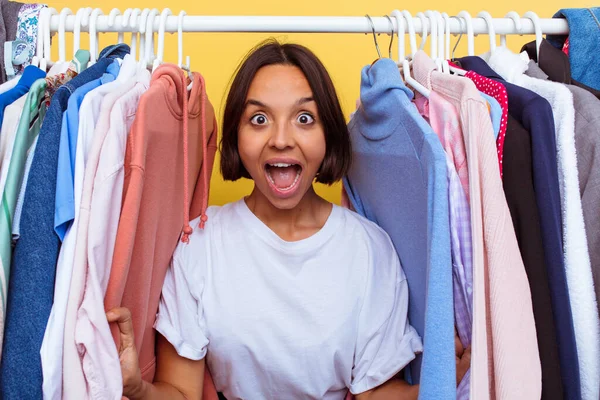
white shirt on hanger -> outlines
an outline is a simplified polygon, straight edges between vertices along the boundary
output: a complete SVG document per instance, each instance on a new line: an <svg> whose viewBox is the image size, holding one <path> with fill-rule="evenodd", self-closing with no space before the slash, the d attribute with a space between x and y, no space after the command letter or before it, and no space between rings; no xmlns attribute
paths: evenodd
<svg viewBox="0 0 600 400"><path fill-rule="evenodd" d="M395 249L389 237L380 227L355 213L335 205L325 225L308 239L292 242L284 241L253 214L243 200L220 207L209 207L206 228L193 230L189 244L179 243L165 279L155 328L174 346L180 356L195 360L206 358L217 390L230 399L284 398L289 399L344 399L348 389L354 394L365 392L386 382L407 365L422 348L421 339L408 321L408 284ZM190 226L198 226L198 218Z"/></svg>
<svg viewBox="0 0 600 400"><path fill-rule="evenodd" d="M116 80L100 86L87 94L82 101L79 111L79 122L75 164L74 189L75 218L66 233L60 251L57 266L53 304L40 351L41 356L43 379L43 400L60 400L62 395L63 369L63 344L66 320L67 304L73 269L79 212L87 154L94 135L94 131L98 118L103 97L112 91L117 89L135 75L135 60L128 54L129 62L122 65Z"/></svg>
<svg viewBox="0 0 600 400"><path fill-rule="evenodd" d="M573 320L580 369L582 400L597 400L600 396L600 322L597 307L580 195L574 132L575 115L572 94L563 84L532 78L524 74L528 68L529 58L527 53L516 54L504 47L498 47L492 54L485 56L490 67L510 82L531 90L549 101L553 112L556 136L558 170L562 215L564 260Z"/></svg>
<svg viewBox="0 0 600 400"><path fill-rule="evenodd" d="M88 294L86 283L91 279L103 280L101 276L90 276L90 274L110 274L112 257L109 252L114 248L114 238L111 246L107 232L95 232L89 225L93 217L102 219L104 224L112 227L113 214L120 215L120 206L122 186L113 187L114 191L108 194L109 208L100 210L98 215L91 215L92 195L101 190L101 186L96 187L96 179L110 178L110 173L118 169L119 163L123 164L126 145L127 125L127 115L121 120L115 120L114 127L111 118L115 109L121 109L121 103L130 104L130 96L141 96L136 91L144 92L149 87L150 75L145 69L140 72L138 65L134 63L134 76L120 85L103 99L92 143L88 154L79 209L79 219L72 277L68 295L68 300L63 357L64 362L63 369L64 378L63 399L78 399L86 397L86 390L95 395L91 398L121 399L122 380L118 355L104 312L104 295L102 289L92 285ZM119 146L107 149L110 159L105 159L104 149L110 133L114 129L125 130L123 138L116 141ZM88 296L93 299L88 316L81 316L79 311ZM97 246L87 238L94 233L105 236L106 241L100 241ZM83 338L93 334L97 340L90 346ZM108 163L112 170L108 172L100 170L99 163ZM96 270L88 270L88 264L99 258ZM80 323L79 319L93 321L92 327ZM120 68L129 67L129 60L127 56L127 63ZM117 183L119 173L115 173L114 179ZM82 381L72 377L86 377ZM78 304L74 299L84 299ZM93 373L86 373L91 368Z"/></svg>

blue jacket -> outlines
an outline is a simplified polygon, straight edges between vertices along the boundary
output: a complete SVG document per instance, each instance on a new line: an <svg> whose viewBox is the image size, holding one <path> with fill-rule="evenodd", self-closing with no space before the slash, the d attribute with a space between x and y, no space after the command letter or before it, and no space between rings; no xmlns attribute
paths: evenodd
<svg viewBox="0 0 600 400"><path fill-rule="evenodd" d="M349 123L353 149L352 166L343 184L354 208L358 213L381 226L391 237L408 280L409 289L409 321L423 339L425 351L410 365L408 379L420 384L419 398L429 400L456 399L456 381L454 343L454 323L446 158L439 139L419 113L411 101L413 94L404 84L394 61L380 58L374 65L365 67L362 72L361 91L361 105Z"/></svg>
<svg viewBox="0 0 600 400"><path fill-rule="evenodd" d="M571 69L572 79L573 79L600 91L600 7L593 7L591 8L579 8L561 9L554 16L554 18L566 18L569 26L569 58ZM567 36L549 35L548 40L557 47L562 48Z"/></svg>
<svg viewBox="0 0 600 400"><path fill-rule="evenodd" d="M2 124L5 108L14 102L22 96L28 93L31 86L35 81L46 76L45 72L38 68L30 65L26 67L20 78L14 78L19 79L16 86L4 93L0 94L0 127Z"/></svg>
<svg viewBox="0 0 600 400"><path fill-rule="evenodd" d="M46 326L53 302L54 286L56 266L60 245L60 241L54 230L54 207L59 144L63 112L66 110L70 95L78 88L90 81L100 78L116 57L122 58L130 51L127 45L121 44L104 49L98 62L59 88L53 97L41 129L26 189L21 220L21 235L14 250L8 297L2 358L0 366L0 392L4 400L42 400L42 376L40 350Z"/></svg>
<svg viewBox="0 0 600 400"><path fill-rule="evenodd" d="M561 211L556 154L556 137L552 110L548 101L535 93L505 81L481 58L472 56L458 59L462 67L502 83L506 87L508 98L509 114L520 122L531 133L534 188L539 211L545 260L552 299L552 305L557 336L560 361L560 367L565 395L565 399L581 399L580 379L576 344L563 256Z"/></svg>

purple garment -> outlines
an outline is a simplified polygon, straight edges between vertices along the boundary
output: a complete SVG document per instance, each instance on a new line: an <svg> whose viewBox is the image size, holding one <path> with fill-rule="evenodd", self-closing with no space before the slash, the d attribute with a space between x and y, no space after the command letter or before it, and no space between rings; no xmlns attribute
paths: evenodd
<svg viewBox="0 0 600 400"><path fill-rule="evenodd" d="M473 317L473 273L471 223L470 205L451 156L446 152L446 161L448 173L449 208L451 248L453 271L453 288L455 325L460 341L465 348L471 345ZM431 124L430 117L445 119L444 116L456 114L452 105L440 96L433 95L429 100L422 98L415 101L421 115ZM458 124L448 123L448 121L433 121L432 127L444 145L450 142L444 138L462 136ZM457 389L457 400L468 400L470 392L470 369L464 376Z"/></svg>

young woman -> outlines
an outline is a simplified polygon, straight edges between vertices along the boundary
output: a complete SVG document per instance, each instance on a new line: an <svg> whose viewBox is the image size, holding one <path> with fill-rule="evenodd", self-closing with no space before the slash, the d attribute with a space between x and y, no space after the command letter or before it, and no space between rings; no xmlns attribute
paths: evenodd
<svg viewBox="0 0 600 400"><path fill-rule="evenodd" d="M375 224L350 211L327 202L315 193L313 182L331 184L342 179L351 162L351 148L346 123L330 76L315 55L303 46L270 42L257 47L240 66L230 88L224 114L220 169L225 179L234 181L243 177L254 180L253 193L238 202L208 209L206 229L195 229L188 244L179 243L166 277L155 328L159 333L155 383L142 382L133 337L130 315L126 309L111 310L107 315L111 322L118 322L121 332L120 354L125 395L132 399L201 399L205 364L210 370L217 389L230 399L343 399L349 389L357 399L417 399L418 389L395 376L422 350L420 338L407 321L408 286L397 255L388 235Z"/></svg>

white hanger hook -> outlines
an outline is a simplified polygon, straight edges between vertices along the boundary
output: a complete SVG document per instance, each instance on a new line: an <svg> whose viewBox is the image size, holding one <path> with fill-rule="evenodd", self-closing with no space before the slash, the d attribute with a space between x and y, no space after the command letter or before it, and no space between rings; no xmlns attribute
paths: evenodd
<svg viewBox="0 0 600 400"><path fill-rule="evenodd" d="M51 32L50 28L51 18L54 15L59 15L58 11L53 8L45 8L41 11L44 11L44 25L45 29L44 40L44 59L47 64L51 63Z"/></svg>
<svg viewBox="0 0 600 400"><path fill-rule="evenodd" d="M96 63L98 55L99 36L97 30L97 24L99 16L104 14L100 8L95 8L92 12L90 18L89 30L90 48L90 65Z"/></svg>
<svg viewBox="0 0 600 400"><path fill-rule="evenodd" d="M59 22L58 32L59 50L59 62L66 62L66 50L65 35L65 31L66 19L68 15L73 15L73 12L68 8L64 8L60 11Z"/></svg>
<svg viewBox="0 0 600 400"><path fill-rule="evenodd" d="M438 26L436 17L434 12L428 9L425 13L430 25L431 37L430 55L433 60L437 59L438 49Z"/></svg>
<svg viewBox="0 0 600 400"><path fill-rule="evenodd" d="M164 53L165 37L166 25L168 16L172 15L170 8L165 8L162 12L160 16L159 30L158 43L158 60L162 63L164 59Z"/></svg>
<svg viewBox="0 0 600 400"><path fill-rule="evenodd" d="M519 33L522 31L522 27L521 18L518 13L514 11L511 11L506 14L505 18L509 18L512 19L515 26L516 31ZM501 35L500 38L500 42L501 46L506 47L506 35Z"/></svg>
<svg viewBox="0 0 600 400"><path fill-rule="evenodd" d="M408 27L409 37L409 41L411 52L411 56L413 59L417 51L416 36L416 35L413 18L411 14L407 10L403 10L402 13L406 22L406 26Z"/></svg>
<svg viewBox="0 0 600 400"><path fill-rule="evenodd" d="M118 15L122 15L120 10L118 8L114 8L109 12L108 24L111 28L115 26L116 18ZM118 43L123 43L124 41L124 36L123 32L118 32Z"/></svg>
<svg viewBox="0 0 600 400"><path fill-rule="evenodd" d="M493 25L493 22L492 17L489 12L483 11L481 11L477 16L483 19L486 23L488 30L489 39L490 43L490 52L492 53L495 51L496 47L495 29Z"/></svg>
<svg viewBox="0 0 600 400"><path fill-rule="evenodd" d="M445 27L445 50L444 59L449 61L450 57L451 34L450 26L451 28L450 18L448 14L444 12L443 14L442 12L442 17L444 21Z"/></svg>
<svg viewBox="0 0 600 400"><path fill-rule="evenodd" d="M89 22L89 17L93 9L89 7L87 8L82 8L78 10L75 17L73 44L73 56L74 58L76 53L80 48L80 36L82 25L87 26Z"/></svg>
<svg viewBox="0 0 600 400"><path fill-rule="evenodd" d="M539 61L539 54L541 43L543 39L543 35L541 27L540 20L538 16L535 12L531 11L529 11L525 13L523 17L531 20L533 24L535 32L536 42L536 52L537 58Z"/></svg>
<svg viewBox="0 0 600 400"><path fill-rule="evenodd" d="M437 25L438 37L438 53L437 55L440 60L444 59L445 43L445 28L444 21L440 12L436 10L433 11L436 21Z"/></svg>
<svg viewBox="0 0 600 400"><path fill-rule="evenodd" d="M463 18L465 21L467 29L468 56L472 56L475 55L474 44L474 32L472 22L472 17L468 12L464 10L458 13L458 17Z"/></svg>
<svg viewBox="0 0 600 400"><path fill-rule="evenodd" d="M159 10L155 8L151 10L148 16L146 26L146 30L145 35L146 33L145 46L145 55L146 63L149 64L153 62L154 58L154 21L156 17L159 13Z"/></svg>
<svg viewBox="0 0 600 400"><path fill-rule="evenodd" d="M419 12L415 15L420 19L421 22L422 32L421 34L422 38L421 44L419 46L419 50L424 50L427 39L428 32L427 27L427 19L425 15L421 12Z"/></svg>
<svg viewBox="0 0 600 400"><path fill-rule="evenodd" d="M145 37L144 33L146 32L146 27L148 16L150 12L150 8L145 8L142 12L140 17L137 22L138 22L138 32L140 33L139 50L139 61L145 61L146 54L145 53Z"/></svg>
<svg viewBox="0 0 600 400"><path fill-rule="evenodd" d="M405 24L403 16L399 10L396 9L392 11L391 16L393 18L396 20L398 41L397 40L398 52L398 64L402 62L405 57Z"/></svg>
<svg viewBox="0 0 600 400"><path fill-rule="evenodd" d="M123 22L123 27L130 27L132 31L131 34L131 47L130 45L131 51L130 53L135 59L137 51L138 34L137 29L140 26L136 23L142 11L138 8L132 10L130 15Z"/></svg>
<svg viewBox="0 0 600 400"><path fill-rule="evenodd" d="M183 22L184 16L188 14L183 10L179 12L178 19L178 26L177 30L178 38L178 64L179 68L183 68Z"/></svg>

